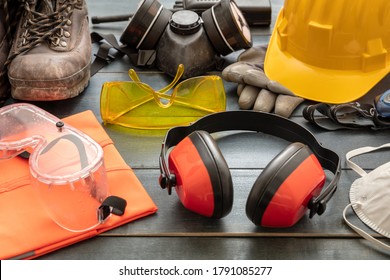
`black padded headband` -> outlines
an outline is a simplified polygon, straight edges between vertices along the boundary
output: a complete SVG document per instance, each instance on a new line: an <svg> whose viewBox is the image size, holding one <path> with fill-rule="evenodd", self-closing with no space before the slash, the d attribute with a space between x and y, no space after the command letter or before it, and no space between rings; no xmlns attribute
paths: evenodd
<svg viewBox="0 0 390 280"><path fill-rule="evenodd" d="M325 148L320 144L312 133L302 126L286 118L273 114L248 110L246 111L229 111L211 114L202 118L188 126L180 126L172 128L168 131L162 144L162 148L160 158L160 169L165 178L170 178L170 172L168 167L166 155L171 147L175 146L186 137L193 132L197 130L203 130L209 133L234 130L243 130L260 132L275 136L286 140L290 142L300 142L307 145L312 151L319 161L323 168L332 172L335 176L319 195L311 200L308 206L310 210L310 217L317 213L320 215L325 211L326 203L335 192L340 175L341 169L339 156L331 150Z"/></svg>

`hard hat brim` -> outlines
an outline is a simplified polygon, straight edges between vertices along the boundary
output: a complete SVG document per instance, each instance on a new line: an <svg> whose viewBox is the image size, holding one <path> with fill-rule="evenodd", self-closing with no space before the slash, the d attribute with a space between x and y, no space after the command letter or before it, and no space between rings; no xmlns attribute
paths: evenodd
<svg viewBox="0 0 390 280"><path fill-rule="evenodd" d="M384 77L389 73L389 67L373 71L365 72L358 70L343 70L327 69L314 66L305 63L295 58L290 54L280 49L278 43L278 36L276 27L281 20L283 11L282 9L278 17L270 40L265 59L264 69L268 78L278 82L289 89L297 96L310 100L327 103L337 104L350 102L358 99L367 93Z"/></svg>

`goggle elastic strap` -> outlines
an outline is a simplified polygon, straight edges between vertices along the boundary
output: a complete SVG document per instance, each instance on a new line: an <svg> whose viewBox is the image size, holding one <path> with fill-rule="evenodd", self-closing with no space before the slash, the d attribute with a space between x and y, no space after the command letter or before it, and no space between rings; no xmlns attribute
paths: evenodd
<svg viewBox="0 0 390 280"><path fill-rule="evenodd" d="M108 217L112 214L119 216L121 216L124 214L127 204L126 200L117 196L108 196L97 209L97 215L98 223L101 224L105 222ZM86 167L88 164L87 156L84 145L81 143L80 139L72 135L64 135L54 140L50 143L45 148L42 152L42 154L46 152L52 148L56 143L63 139L69 140L70 142L74 143L78 150L79 151L81 167L82 168Z"/></svg>

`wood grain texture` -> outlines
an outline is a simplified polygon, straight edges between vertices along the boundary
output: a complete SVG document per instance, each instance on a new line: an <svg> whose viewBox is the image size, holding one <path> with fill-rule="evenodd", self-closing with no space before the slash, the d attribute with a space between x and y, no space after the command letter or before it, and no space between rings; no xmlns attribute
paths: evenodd
<svg viewBox="0 0 390 280"><path fill-rule="evenodd" d="M160 209L156 214L130 223L90 239L41 257L41 259L301 259L305 260L318 259L388 259L390 256L371 246L351 230L343 221L342 212L349 201L348 197L350 185L358 176L345 164L345 153L352 149L368 145L374 146L383 144L389 141L389 131L377 131L363 130L328 132L312 126L302 118L302 108L310 102L306 101L294 113L291 119L309 129L325 147L331 148L340 155L343 170L338 189L333 199L329 202L327 211L320 217L316 216L312 219L305 217L293 227L288 229L271 229L256 227L245 216L245 205L248 194L255 180L274 156L290 143L273 136L261 133L239 132L218 133L214 136L228 164L232 174L235 194L232 212L225 219L213 220L201 217L186 210L180 203L175 193L170 196L158 186L158 158L165 131L153 133L128 129L115 126L104 126L124 159L133 169L145 188ZM86 110L92 110L101 121L99 102L101 86L105 81L128 80L127 72L132 66L127 58L112 62L91 78L89 86L84 93L74 99L50 103L38 103L41 107L60 117L66 116ZM90 17L131 13L135 11L138 0L115 1L110 4L102 0L87 0ZM256 28L252 32L254 44L264 44L268 42L278 12L282 6L284 0L272 0L272 23L270 27ZM141 80L157 89L166 85L171 79L156 69L146 69L136 68ZM389 152L358 157L355 161L368 171L389 160ZM91 25L91 31L106 33L113 33L119 37L127 22ZM228 110L238 110L236 84L225 82ZM236 61L239 51L226 57L226 64ZM175 0L160 0L165 7L172 7ZM353 214L351 220L365 228ZM375 94L380 91L382 87L377 87Z"/></svg>

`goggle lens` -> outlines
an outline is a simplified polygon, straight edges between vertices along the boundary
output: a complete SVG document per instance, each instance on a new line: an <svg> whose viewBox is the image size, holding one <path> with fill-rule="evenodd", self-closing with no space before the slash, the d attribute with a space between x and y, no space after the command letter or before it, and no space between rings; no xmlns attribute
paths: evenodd
<svg viewBox="0 0 390 280"><path fill-rule="evenodd" d="M32 181L38 191L39 196L48 213L59 226L71 231L86 231L104 222L99 216L99 210L102 203L109 195L104 164L102 147L88 136L72 127L63 123L59 119L34 105L20 103L0 108L0 159L6 159L14 157L24 152L29 152L29 164Z"/></svg>

